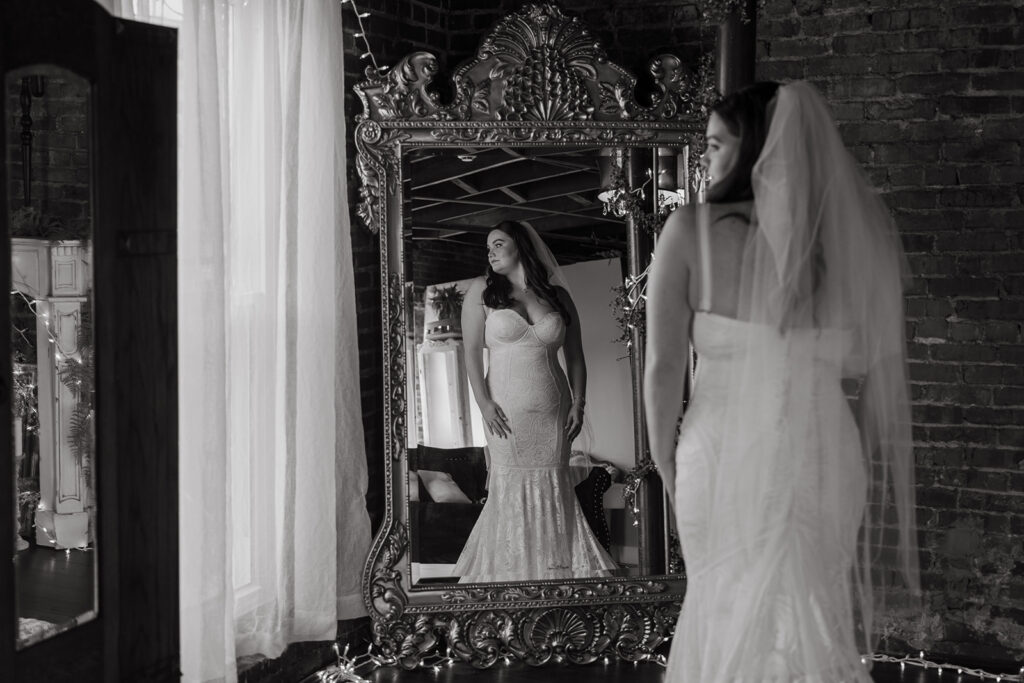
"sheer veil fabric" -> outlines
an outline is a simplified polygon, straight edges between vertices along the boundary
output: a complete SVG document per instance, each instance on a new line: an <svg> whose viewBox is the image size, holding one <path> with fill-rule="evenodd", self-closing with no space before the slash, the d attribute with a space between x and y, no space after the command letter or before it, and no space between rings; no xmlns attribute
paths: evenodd
<svg viewBox="0 0 1024 683"><path fill-rule="evenodd" d="M706 681L769 681L772 657L781 658L779 680L863 680L858 654L873 649L874 618L893 594L919 595L910 412L905 354L903 303L904 255L890 214L842 143L826 101L810 84L798 82L782 86L776 95L765 146L753 169L754 215L743 258L736 343L743 351L730 367L718 467L709 500L708 561L702 566L701 589L686 597L683 609L708 611L697 619L715 633L699 654ZM860 386L859 400L847 402L836 388L842 378L855 378ZM896 584L877 579L902 576Z"/></svg>

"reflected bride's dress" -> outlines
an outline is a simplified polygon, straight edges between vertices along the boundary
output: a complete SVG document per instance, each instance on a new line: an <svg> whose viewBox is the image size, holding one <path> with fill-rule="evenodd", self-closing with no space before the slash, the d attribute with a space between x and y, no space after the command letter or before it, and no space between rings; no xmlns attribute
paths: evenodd
<svg viewBox="0 0 1024 683"><path fill-rule="evenodd" d="M573 578L609 575L617 566L592 533L577 500L569 466L570 448L564 428L571 403L569 385L556 357L565 337L565 323L555 310L531 324L513 309L486 309L485 342L489 352L487 383L492 397L504 411L512 433L506 438L486 434L490 454L489 495L454 569L461 583Z"/></svg>

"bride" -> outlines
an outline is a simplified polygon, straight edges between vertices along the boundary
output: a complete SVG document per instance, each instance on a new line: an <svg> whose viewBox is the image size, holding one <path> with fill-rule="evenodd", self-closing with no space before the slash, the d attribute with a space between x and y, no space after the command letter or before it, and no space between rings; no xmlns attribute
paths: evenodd
<svg viewBox="0 0 1024 683"><path fill-rule="evenodd" d="M700 162L710 178L708 204L684 207L670 215L658 243L649 283L645 399L652 454L674 508L689 584L669 661L667 681L871 682L860 654L872 649L872 619L888 593L918 594L912 448L905 355L902 282L905 261L890 215L842 144L826 102L810 84L758 83L722 99L713 109L707 127L707 149ZM697 355L694 394L677 435L690 340ZM902 587L872 584L876 576L903 575Z"/></svg>
<svg viewBox="0 0 1024 683"><path fill-rule="evenodd" d="M553 255L532 227L506 221L490 232L487 239L489 268L487 277L477 278L469 287L464 301L462 324L470 384L484 420L489 454L489 495L454 570L462 582L520 581L609 575L617 566L595 538L579 505L569 467L570 446L582 428L586 377L579 317ZM557 352L563 347L569 379L559 366ZM489 350L489 367L484 377L483 347Z"/></svg>

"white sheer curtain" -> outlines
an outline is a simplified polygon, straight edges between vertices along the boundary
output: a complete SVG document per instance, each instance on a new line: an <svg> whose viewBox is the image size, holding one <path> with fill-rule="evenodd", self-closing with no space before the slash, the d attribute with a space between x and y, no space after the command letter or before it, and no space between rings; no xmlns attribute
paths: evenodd
<svg viewBox="0 0 1024 683"><path fill-rule="evenodd" d="M336 0L227 1L211 0L104 0L103 4L125 18L179 24L179 244L180 542L182 666L185 681L235 681L235 657L257 653L276 658L290 642L334 639L337 620L365 615L360 592L361 569L369 544L369 521L364 507L367 481L360 409L353 273L346 192L341 7Z"/></svg>

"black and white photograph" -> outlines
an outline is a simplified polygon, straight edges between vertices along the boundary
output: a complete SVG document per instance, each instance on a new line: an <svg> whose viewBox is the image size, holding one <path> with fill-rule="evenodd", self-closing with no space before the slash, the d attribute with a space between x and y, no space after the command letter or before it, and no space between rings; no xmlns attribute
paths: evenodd
<svg viewBox="0 0 1024 683"><path fill-rule="evenodd" d="M0 5L0 66L5 148L0 169L0 208L9 248L0 276L9 280L0 397L11 415L0 441L0 514L11 562L0 562L0 681L22 682L346 683L952 683L1024 681L1024 0L4 0Z"/></svg>

